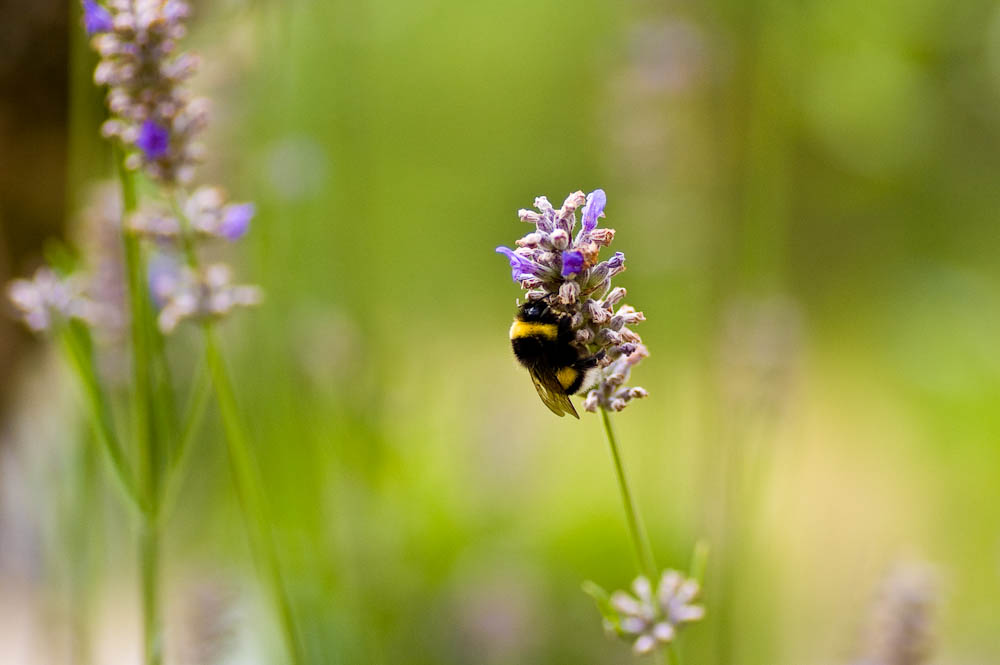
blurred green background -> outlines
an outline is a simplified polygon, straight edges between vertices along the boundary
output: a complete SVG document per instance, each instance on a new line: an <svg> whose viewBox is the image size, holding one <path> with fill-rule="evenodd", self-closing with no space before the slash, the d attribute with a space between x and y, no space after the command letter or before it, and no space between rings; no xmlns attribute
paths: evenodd
<svg viewBox="0 0 1000 665"><path fill-rule="evenodd" d="M713 547L705 595L708 619L683 633L686 664L848 664L859 654L876 586L895 561L929 560L939 573L937 663L1000 663L1000 230L1000 4L985 1L887 0L708 2L369 0L360 1L198 2L190 42L205 60L194 87L215 100L204 181L218 181L260 210L247 244L227 257L268 293L265 305L225 324L227 350L261 461L294 604L314 663L622 663L629 647L606 638L581 581L625 587L635 573L607 447L595 415L571 423L551 417L510 355L506 332L519 291L493 248L524 235L515 212L543 193L557 204L576 189L608 191L607 221L630 268L617 282L649 320L638 328L652 354L632 376L652 394L616 419L660 565L686 569L695 541L705 537ZM6 403L0 441L0 613L0 661L15 663L130 663L138 645L132 534L101 457L90 447L73 380L42 346L4 327ZM283 654L251 564L215 416L205 424L167 541L168 662L276 663ZM64 127L65 205L41 221L55 230L82 207L88 179L109 175L110 156L97 135L103 100L88 78L94 62L73 15L37 38L70 45L69 77L35 80L69 102ZM36 216L0 201L4 275L24 273L39 261ZM198 346L182 334L173 349L179 368L192 366ZM0 170L9 175L24 168L6 153Z"/></svg>

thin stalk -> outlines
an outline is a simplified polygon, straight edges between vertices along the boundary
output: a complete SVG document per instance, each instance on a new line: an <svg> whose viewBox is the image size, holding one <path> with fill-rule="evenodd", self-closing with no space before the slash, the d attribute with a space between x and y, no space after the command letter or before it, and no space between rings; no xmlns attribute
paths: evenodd
<svg viewBox="0 0 1000 665"><path fill-rule="evenodd" d="M602 420L614 463L619 487L621 493L629 532L639 570L655 585L657 580L657 568L648 535L645 530L628 483L615 433L607 410L601 409Z"/></svg>
<svg viewBox="0 0 1000 665"><path fill-rule="evenodd" d="M79 331L73 323L63 334L61 340L64 349L81 382L92 425L96 436L106 451L119 486L126 496L127 503L137 509L140 514L145 514L150 509L146 500L139 491L137 482L115 430L112 420L109 402L98 379L92 353L86 331Z"/></svg>
<svg viewBox="0 0 1000 665"><path fill-rule="evenodd" d="M139 547L144 637L144 661L146 665L162 665L163 659L162 625L160 607L159 562L160 558L159 515L160 483L163 469L161 432L157 426L163 424L163 412L157 412L157 392L154 386L154 356L155 334L152 327L152 313L147 285L145 259L140 239L127 231L123 220L123 237L131 320L131 334L134 382L133 389L133 426L142 485L149 510L143 513ZM123 215L127 216L136 209L137 201L134 174L125 167L123 155L118 153L118 172L122 190Z"/></svg>
<svg viewBox="0 0 1000 665"><path fill-rule="evenodd" d="M212 324L206 322L203 327L207 361L212 378L226 436L234 483L251 535L250 540L257 565L263 569L278 608L281 627L293 665L303 665L305 658L297 633L291 606L280 571L276 547L269 526L259 469L256 464L249 446L247 433L238 407L232 385Z"/></svg>
<svg viewBox="0 0 1000 665"><path fill-rule="evenodd" d="M163 665L163 634L161 624L160 587L159 570L160 540L159 521L154 519L144 521L141 529L140 550L144 637L143 644L144 662L148 665Z"/></svg>
<svg viewBox="0 0 1000 665"><path fill-rule="evenodd" d="M179 439L167 462L166 481L161 507L161 514L164 518L170 514L175 503L184 476L183 471L196 432L204 416L211 392L211 378L206 364L203 360L196 371L196 378L185 409L185 414L180 428Z"/></svg>

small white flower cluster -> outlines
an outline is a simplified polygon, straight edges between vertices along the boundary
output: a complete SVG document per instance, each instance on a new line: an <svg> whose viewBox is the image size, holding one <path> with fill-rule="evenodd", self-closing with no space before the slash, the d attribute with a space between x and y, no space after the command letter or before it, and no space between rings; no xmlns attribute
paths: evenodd
<svg viewBox="0 0 1000 665"><path fill-rule="evenodd" d="M263 295L258 287L250 285L233 285L231 269L225 264L218 263L209 265L198 271L185 267L177 271L167 271L155 276L151 281L154 298L162 304L157 321L159 327L165 334L173 331L182 320L189 319L220 319L237 307L250 307L260 303Z"/></svg>
<svg viewBox="0 0 1000 665"><path fill-rule="evenodd" d="M84 296L85 282L75 276L61 277L48 267L40 267L31 279L15 279L7 285L7 295L14 308L19 319L32 331L38 333L51 331L56 324L73 319L77 319L89 324L97 319L97 305Z"/></svg>
<svg viewBox="0 0 1000 665"><path fill-rule="evenodd" d="M637 577L632 586L633 595L621 590L611 594L609 605L616 614L615 620L606 619L606 628L633 642L633 651L638 654L648 653L673 641L679 628L685 624L701 620L706 613L703 606L693 604L700 592L700 587L696 580L686 578L677 570L668 570L663 573L655 593L649 580L644 576Z"/></svg>

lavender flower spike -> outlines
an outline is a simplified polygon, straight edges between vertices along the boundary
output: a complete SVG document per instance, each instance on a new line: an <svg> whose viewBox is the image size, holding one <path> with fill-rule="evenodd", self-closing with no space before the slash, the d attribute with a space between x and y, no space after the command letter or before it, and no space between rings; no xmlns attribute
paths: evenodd
<svg viewBox="0 0 1000 665"><path fill-rule="evenodd" d="M84 26L87 33L92 36L99 33L108 32L113 29L113 19L111 13L105 8L93 0L82 0L84 16L83 17Z"/></svg>
<svg viewBox="0 0 1000 665"><path fill-rule="evenodd" d="M606 207L606 194L601 188L585 196L581 191L570 193L558 210L542 195L535 199L536 211L518 210L520 221L535 224L535 230L517 240L517 250L499 246L496 251L509 257L513 281L520 282L528 300L545 300L555 315L569 318L575 337L575 344L581 358L596 358L599 371L596 383L591 386L584 401L584 408L592 413L600 409L619 411L633 400L647 396L645 389L625 385L633 367L648 355L648 351L630 325L646 320L644 314L621 302L625 295L624 288L611 288L611 280L625 270L625 256L619 251L605 261L598 260L601 249L610 245L614 237L614 230L596 226ZM574 239L570 235L577 223L577 210L582 207L582 225Z"/></svg>
<svg viewBox="0 0 1000 665"><path fill-rule="evenodd" d="M188 184L193 180L195 164L199 162L204 151L194 138L207 123L208 106L205 100L191 95L183 84L197 70L198 58L188 53L177 53L178 42L186 33L184 21L191 11L184 0L107 0L107 7L92 0L84 0L85 27L93 37L91 45L101 58L93 74L95 83L108 87L106 102L111 117L102 125L102 134L107 138L116 138L127 152L126 165L133 169L143 168L151 178L167 185Z"/></svg>

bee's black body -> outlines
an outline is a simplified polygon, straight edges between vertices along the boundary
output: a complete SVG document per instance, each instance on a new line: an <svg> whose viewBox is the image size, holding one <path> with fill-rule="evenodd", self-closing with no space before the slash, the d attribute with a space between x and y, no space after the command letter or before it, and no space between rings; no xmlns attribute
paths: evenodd
<svg viewBox="0 0 1000 665"><path fill-rule="evenodd" d="M510 331L510 335L513 351L517 359L529 372L540 397L547 407L559 416L569 413L578 416L568 396L576 393L588 383L587 379L597 365L597 356L582 357L573 343L574 337L569 318L555 314L544 301L525 302L520 308Z"/></svg>

